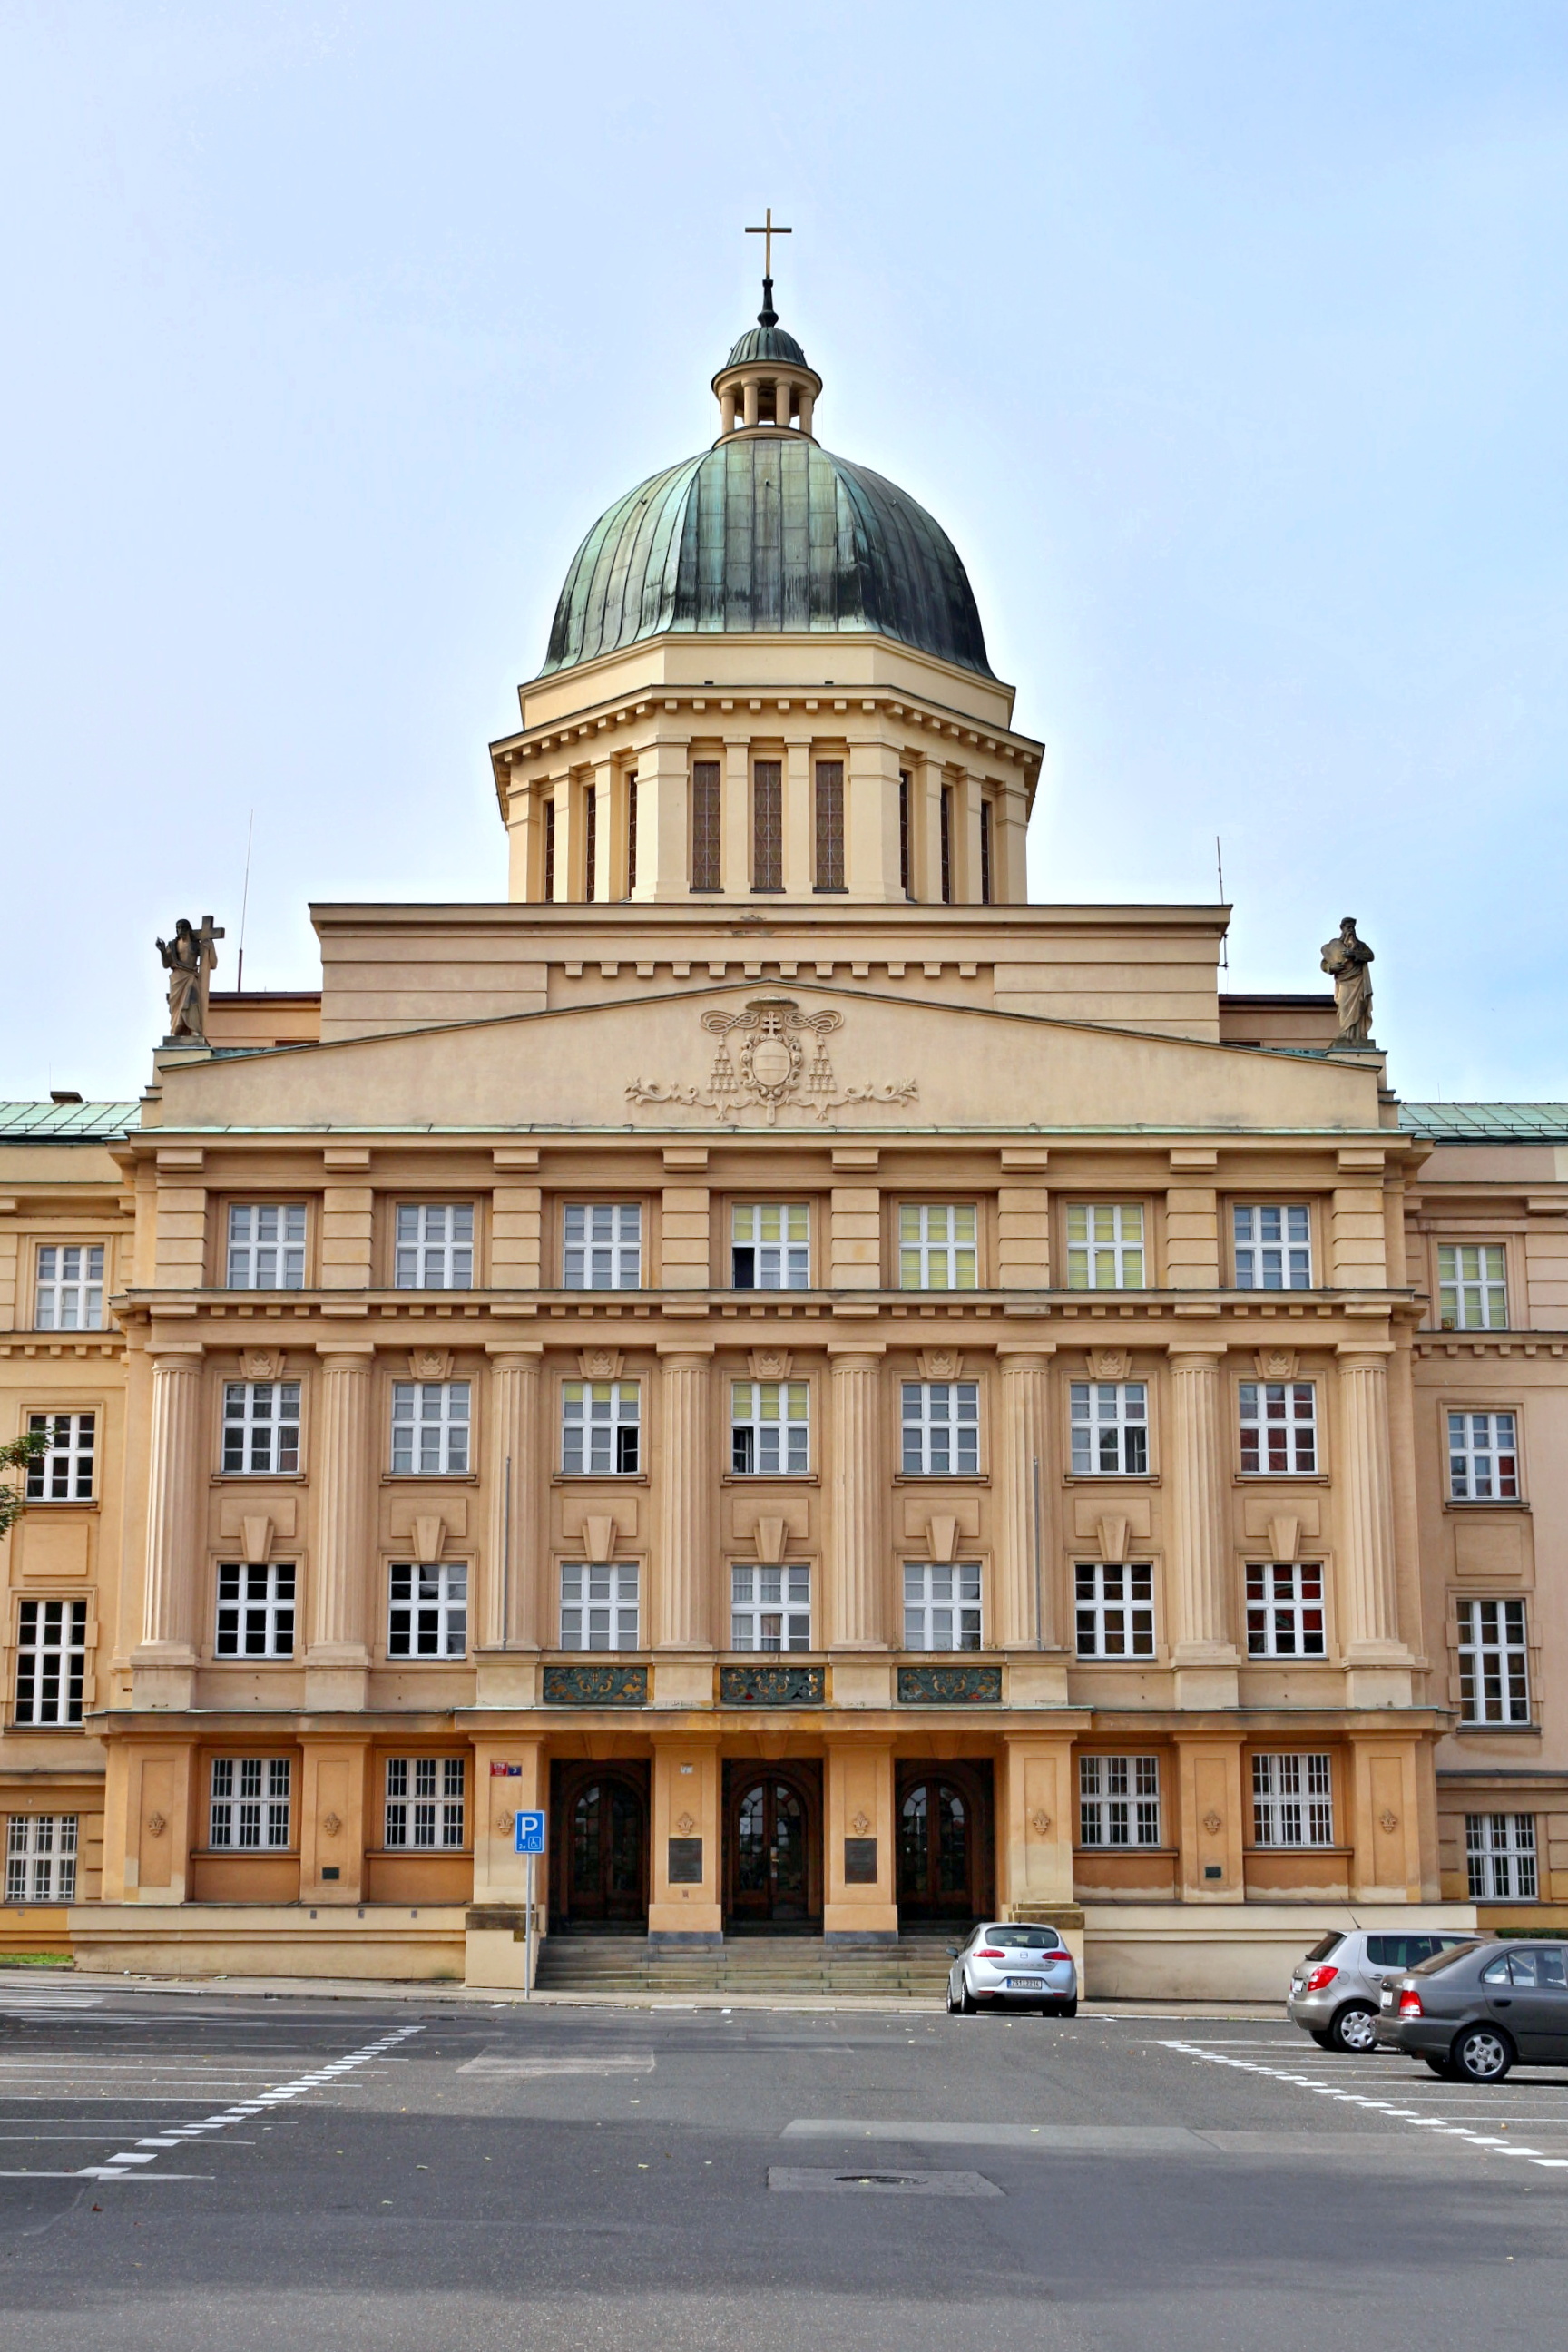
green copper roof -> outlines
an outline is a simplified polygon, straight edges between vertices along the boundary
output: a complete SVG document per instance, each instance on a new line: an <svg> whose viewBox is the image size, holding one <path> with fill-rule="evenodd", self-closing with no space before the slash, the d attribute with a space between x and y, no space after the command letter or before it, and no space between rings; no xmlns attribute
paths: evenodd
<svg viewBox="0 0 1568 2352"><path fill-rule="evenodd" d="M726 369L754 361L787 362L808 366L803 348L792 335L774 325L770 326L760 323L757 327L748 331L734 344L724 365Z"/></svg>
<svg viewBox="0 0 1568 2352"><path fill-rule="evenodd" d="M730 439L639 484L595 523L574 560L557 606L542 673L555 672L663 633L748 634L772 631L881 634L948 662L990 677L978 611L963 563L946 534L914 499L876 473L827 453L802 436L763 433Z"/></svg>
<svg viewBox="0 0 1568 2352"><path fill-rule="evenodd" d="M1445 1144L1568 1144L1568 1103L1404 1103L1400 1107L1401 1128L1430 1137Z"/></svg>
<svg viewBox="0 0 1568 2352"><path fill-rule="evenodd" d="M58 1104L51 1101L0 1101L0 1143L89 1142L116 1139L139 1123L140 1104L136 1102L82 1102Z"/></svg>

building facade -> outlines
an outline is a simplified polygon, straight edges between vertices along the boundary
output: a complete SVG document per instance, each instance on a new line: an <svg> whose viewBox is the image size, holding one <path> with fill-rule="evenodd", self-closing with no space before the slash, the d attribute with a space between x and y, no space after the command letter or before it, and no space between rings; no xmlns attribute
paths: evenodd
<svg viewBox="0 0 1568 2352"><path fill-rule="evenodd" d="M321 991L211 997L198 1036L164 1042L139 1104L13 1106L0 1127L0 1435L46 1432L5 1563L6 1938L103 1967L521 1978L515 1812L549 1809L548 1924L703 1944L744 1932L873 1943L998 1911L1057 1920L1086 1949L1090 1990L1276 1990L1308 1934L1342 1917L1568 1916L1561 1492L1568 1276L1568 1115L1400 1106L1376 1049L1339 1047L1331 998L1222 995L1223 907L1029 905L1023 848L1043 747L1016 730L957 552L912 499L813 437L820 381L768 308L715 378L719 440L619 501L583 542L516 730L491 748L511 895L491 905L316 906Z"/></svg>

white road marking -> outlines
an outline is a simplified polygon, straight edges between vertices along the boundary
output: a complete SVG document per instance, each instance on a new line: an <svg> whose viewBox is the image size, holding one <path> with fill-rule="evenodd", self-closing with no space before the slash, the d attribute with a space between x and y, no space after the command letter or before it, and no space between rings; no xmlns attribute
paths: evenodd
<svg viewBox="0 0 1568 2352"><path fill-rule="evenodd" d="M519 2078L645 2074L655 2071L655 2055L650 2053L550 2057L517 2056L484 2053L458 2066L458 2072Z"/></svg>
<svg viewBox="0 0 1568 2352"><path fill-rule="evenodd" d="M1203 2062L1232 2068L1288 2084L1408 2120L1414 2128L1436 2131L1489 2150L1505 2144L1444 2118L1410 2114L1401 2117L1399 2112L1351 2090L1337 2089L1281 2068L1226 2055L1215 2049L1183 2041L1171 2040L1161 2046ZM1548 2168L1568 2168L1568 2158L1550 2158L1532 2148L1508 2142L1504 2151Z"/></svg>

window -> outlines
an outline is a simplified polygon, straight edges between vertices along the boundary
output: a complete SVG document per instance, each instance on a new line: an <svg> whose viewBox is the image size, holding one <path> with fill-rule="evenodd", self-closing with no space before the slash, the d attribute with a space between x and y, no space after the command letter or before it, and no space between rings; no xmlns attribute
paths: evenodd
<svg viewBox="0 0 1568 2352"><path fill-rule="evenodd" d="M1523 1600L1468 1600L1458 1604L1461 1713L1463 1721L1479 1724L1529 1723L1530 1717L1526 1637L1525 1605Z"/></svg>
<svg viewBox="0 0 1568 2352"><path fill-rule="evenodd" d="M1322 1657L1325 1652L1322 1564L1319 1563L1248 1564L1247 1570L1247 1626L1248 1655L1260 1657Z"/></svg>
<svg viewBox="0 0 1568 2352"><path fill-rule="evenodd" d="M545 802L543 807L544 828L543 844L543 896L545 902L552 901L555 895L555 857L556 810L552 797Z"/></svg>
<svg viewBox="0 0 1568 2352"><path fill-rule="evenodd" d="M64 1903L75 1900L79 1839L79 1817L71 1814L12 1815L8 1822L5 1900L8 1903L42 1902Z"/></svg>
<svg viewBox="0 0 1568 2352"><path fill-rule="evenodd" d="M731 1566L731 1646L736 1651L809 1651L811 1647L810 1570L805 1564L784 1565Z"/></svg>
<svg viewBox="0 0 1568 2352"><path fill-rule="evenodd" d="M563 1384L562 1469L564 1475L621 1475L637 1474L640 1467L639 1383L633 1381L567 1381Z"/></svg>
<svg viewBox="0 0 1568 2352"><path fill-rule="evenodd" d="M471 1203L398 1203L395 1212L395 1286L406 1289L467 1289L472 1286L473 1266L474 1209Z"/></svg>
<svg viewBox="0 0 1568 2352"><path fill-rule="evenodd" d="M907 1203L900 1204L899 1287L908 1290L973 1290L977 1286L977 1207L973 1203Z"/></svg>
<svg viewBox="0 0 1568 2352"><path fill-rule="evenodd" d="M626 893L629 898L635 892L637 870L637 842L638 782L637 772L632 772L626 778Z"/></svg>
<svg viewBox="0 0 1568 2352"><path fill-rule="evenodd" d="M294 1564L220 1564L215 1653L217 1657L289 1658L294 1655L296 1572Z"/></svg>
<svg viewBox="0 0 1568 2352"><path fill-rule="evenodd" d="M465 1829L465 1759L455 1757L387 1758L384 1844L388 1849L437 1850L463 1848Z"/></svg>
<svg viewBox="0 0 1568 2352"><path fill-rule="evenodd" d="M941 901L945 904L952 903L953 895L952 824L953 793L951 786L942 786L940 792L939 813L940 842L940 881Z"/></svg>
<svg viewBox="0 0 1568 2352"><path fill-rule="evenodd" d="M981 902L987 905L993 903L993 804L989 799L983 799L980 807L980 858Z"/></svg>
<svg viewBox="0 0 1568 2352"><path fill-rule="evenodd" d="M85 1671L87 1606L86 1600L29 1600L19 1603L15 1723L18 1726L65 1726L81 1723Z"/></svg>
<svg viewBox="0 0 1568 2352"><path fill-rule="evenodd" d="M596 894L596 878L598 817L598 794L595 783L590 779L584 789L584 901L595 901Z"/></svg>
<svg viewBox="0 0 1568 2352"><path fill-rule="evenodd" d="M809 1208L805 1202L782 1203L736 1203L732 1211L732 1285L741 1289L803 1289L809 1286Z"/></svg>
<svg viewBox="0 0 1568 2352"><path fill-rule="evenodd" d="M1069 1203L1067 1213L1068 1249L1068 1286L1071 1289L1142 1288L1145 1278L1143 1205L1135 1203Z"/></svg>
<svg viewBox="0 0 1568 2352"><path fill-rule="evenodd" d="M1459 1412L1447 1414L1449 1496L1455 1501L1511 1501L1520 1498L1515 1415L1510 1412Z"/></svg>
<svg viewBox="0 0 1568 2352"><path fill-rule="evenodd" d="M470 1384L465 1380L444 1382L394 1382L392 1471L395 1475L465 1475L469 1467Z"/></svg>
<svg viewBox="0 0 1568 2352"><path fill-rule="evenodd" d="M34 1328L44 1330L97 1329L102 1328L104 1248L102 1244L50 1244L38 1247Z"/></svg>
<svg viewBox="0 0 1568 2352"><path fill-rule="evenodd" d="M819 761L816 766L815 834L815 888L820 892L840 892L845 889L844 764L841 761ZM908 826L900 798L900 826Z"/></svg>
<svg viewBox="0 0 1568 2352"><path fill-rule="evenodd" d="M1444 1330L1508 1328L1505 1250L1502 1244L1439 1244L1439 1323Z"/></svg>
<svg viewBox="0 0 1568 2352"><path fill-rule="evenodd" d="M226 1382L223 1436L223 1467L225 1474L297 1475L300 1465L300 1382Z"/></svg>
<svg viewBox="0 0 1568 2352"><path fill-rule="evenodd" d="M1327 1753L1257 1755L1252 1759L1254 1843L1260 1847L1331 1846L1333 1843L1331 1757Z"/></svg>
<svg viewBox="0 0 1568 2352"><path fill-rule="evenodd" d="M1149 1470L1147 1383L1143 1382L1072 1381L1069 1386L1071 1462L1073 1475L1148 1475Z"/></svg>
<svg viewBox="0 0 1568 2352"><path fill-rule="evenodd" d="M805 1381L736 1381L731 1383L731 1472L740 1475L804 1475L809 1470L809 1384Z"/></svg>
<svg viewBox="0 0 1568 2352"><path fill-rule="evenodd" d="M899 782L900 867L900 888L906 900L912 899L911 816L911 779L909 772L900 771Z"/></svg>
<svg viewBox="0 0 1568 2352"><path fill-rule="evenodd" d="M718 892L721 887L721 766L717 761L696 761L692 768L692 890Z"/></svg>
<svg viewBox="0 0 1568 2352"><path fill-rule="evenodd" d="M395 1563L390 1569L389 1588L388 1656L395 1658L454 1658L467 1654L468 1570L466 1563L425 1564Z"/></svg>
<svg viewBox="0 0 1568 2352"><path fill-rule="evenodd" d="M1237 1288L1244 1289L1303 1289L1311 1287L1311 1265L1310 1210L1305 1203L1236 1205L1232 1208Z"/></svg>
<svg viewBox="0 0 1568 2352"><path fill-rule="evenodd" d="M296 1289L303 1287L305 1273L306 1213L304 1203L233 1203L228 1210L226 1287L237 1289Z"/></svg>
<svg viewBox="0 0 1568 2352"><path fill-rule="evenodd" d="M638 1202L566 1203L563 1221L563 1286L579 1289L637 1289L641 1283L641 1208Z"/></svg>
<svg viewBox="0 0 1568 2352"><path fill-rule="evenodd" d="M638 1568L636 1564L563 1563L561 1570L561 1622L560 1644L563 1649L610 1651L635 1650L639 1647Z"/></svg>
<svg viewBox="0 0 1568 2352"><path fill-rule="evenodd" d="M978 1475L978 1383L973 1381L902 1382L902 1470L905 1475Z"/></svg>
<svg viewBox="0 0 1568 2352"><path fill-rule="evenodd" d="M783 839L782 763L776 761L756 761L752 770L752 890L779 892L783 887Z"/></svg>
<svg viewBox="0 0 1568 2352"><path fill-rule="evenodd" d="M247 1850L285 1849L290 1845L291 1760L287 1759L216 1758L212 1765L209 1840L210 1848Z"/></svg>
<svg viewBox="0 0 1568 2352"><path fill-rule="evenodd" d="M1241 1468L1243 1475L1305 1475L1317 1471L1314 1382L1241 1382L1239 1389Z"/></svg>
<svg viewBox="0 0 1568 2352"><path fill-rule="evenodd" d="M1529 1814L1467 1814L1466 1837L1469 1897L1473 1900L1536 1900L1539 1893L1534 1816Z"/></svg>
<svg viewBox="0 0 1568 2352"><path fill-rule="evenodd" d="M1091 1658L1152 1658L1155 1653L1152 1566L1148 1564L1106 1564L1079 1562L1076 1568L1076 1648L1078 1656Z"/></svg>
<svg viewBox="0 0 1568 2352"><path fill-rule="evenodd" d="M26 1491L27 1501L90 1501L93 1492L96 1416L91 1412L58 1414L32 1413L28 1420L29 1432L45 1432L48 1440L46 1451L27 1463Z"/></svg>
<svg viewBox="0 0 1568 2352"><path fill-rule="evenodd" d="M932 1564L910 1562L904 1565L904 1647L912 1651L978 1650L982 1645L981 1571L980 1563Z"/></svg>
<svg viewBox="0 0 1568 2352"><path fill-rule="evenodd" d="M1159 1761L1155 1755L1084 1755L1079 1757L1079 1843L1084 1848L1157 1847L1160 1843Z"/></svg>

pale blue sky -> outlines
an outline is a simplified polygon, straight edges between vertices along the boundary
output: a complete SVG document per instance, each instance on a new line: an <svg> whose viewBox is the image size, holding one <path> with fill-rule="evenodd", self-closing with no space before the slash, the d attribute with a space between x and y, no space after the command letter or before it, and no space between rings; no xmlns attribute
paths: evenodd
<svg viewBox="0 0 1568 2352"><path fill-rule="evenodd" d="M505 865L484 745L511 725L576 541L613 497L712 437L708 377L756 309L757 242L740 234L769 201L796 232L779 250L779 310L825 377L822 439L906 485L951 530L972 572L995 667L1019 687L1017 722L1050 745L1030 854L1035 897L1207 898L1224 837L1235 987L1316 988L1318 946L1352 910L1377 950L1378 1034L1408 1096L1568 1096L1564 923L1568 5L1437 0L1033 0L1033 5L542 6L323 0L128 6L12 0L0 17L0 202L6 226L0 590L6 1002L0 1094L134 1094L163 1023L153 934L211 908L236 944L247 816L256 814L246 978L276 987L316 979L308 897L499 898Z"/></svg>

